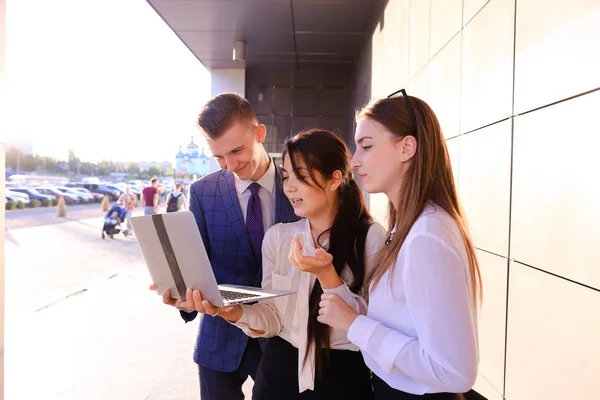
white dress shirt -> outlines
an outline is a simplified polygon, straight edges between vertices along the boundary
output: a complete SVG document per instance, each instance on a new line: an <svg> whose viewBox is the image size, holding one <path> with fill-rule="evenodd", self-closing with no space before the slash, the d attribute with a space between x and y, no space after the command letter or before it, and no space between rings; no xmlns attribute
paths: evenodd
<svg viewBox="0 0 600 400"><path fill-rule="evenodd" d="M314 390L314 351L305 366L304 357L308 343L307 328L309 309L309 297L316 279L312 273L298 271L288 258L294 237L300 233L303 246L303 254L314 255L315 247L312 239L309 222L306 218L293 223L276 224L266 232L262 247L263 263L262 288L293 291L297 294L266 300L254 305L242 305L243 314L239 321L235 324L251 337L272 337L278 335L299 349L298 375L300 393L307 389ZM367 235L365 247L366 268L368 272L373 266L373 257L381 248L385 239L385 231L381 225L374 223L370 228ZM332 289L324 289L324 293L334 293L340 295L355 311L365 314L367 308L363 292L355 294L349 290L347 283ZM331 349L340 349L358 351L358 347L351 343L344 332L332 329L330 339ZM341 275L342 280L350 284L352 280L352 272L346 267ZM261 336L250 330L251 329L266 331Z"/></svg>
<svg viewBox="0 0 600 400"><path fill-rule="evenodd" d="M274 162L271 159L268 169L258 181L256 181L260 186L258 194L260 200L262 211L264 232L273 225L275 218L276 197L275 186L275 178L276 174ZM249 180L241 180L238 176L234 174L234 181L244 221L245 223L246 219L248 201L251 196L251 191L247 188L255 181Z"/></svg>
<svg viewBox="0 0 600 400"><path fill-rule="evenodd" d="M437 393L441 392L462 393L470 390L477 376L478 355L477 316L471 286L468 257L462 236L454 219L437 205L429 204L413 225L398 255L393 270L388 270L374 289L370 287L368 313L358 317L350 327L348 338L361 349L366 363L373 372L393 388L414 394Z"/></svg>

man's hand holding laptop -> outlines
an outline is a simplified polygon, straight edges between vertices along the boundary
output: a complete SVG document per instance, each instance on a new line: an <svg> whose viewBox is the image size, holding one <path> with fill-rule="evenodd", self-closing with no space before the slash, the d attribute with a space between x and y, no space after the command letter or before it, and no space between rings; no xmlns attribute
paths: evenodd
<svg viewBox="0 0 600 400"><path fill-rule="evenodd" d="M192 290L191 288L187 288L186 293L186 299L184 300L177 299L170 297L170 290L165 290L162 297L165 304L170 305L180 310L189 312L196 311L200 313L209 315L214 317L219 316L232 323L236 323L241 318L243 311L240 305L226 306L217 307L212 305L208 300L203 300L201 293L197 290ZM153 283L149 288L150 290L155 291L156 289ZM254 330L258 334L264 333L264 331Z"/></svg>
<svg viewBox="0 0 600 400"><path fill-rule="evenodd" d="M184 300L172 298L171 295L170 290L165 290L162 296L164 303L172 306L180 310L191 312L192 311L196 311L203 314L207 314L211 316L220 316L233 323L237 322L241 318L242 312L241 307L238 305L217 307L212 305L208 300L204 300L200 292L191 288L187 288L186 293L186 297ZM149 288L150 290L155 291L156 289L152 283Z"/></svg>

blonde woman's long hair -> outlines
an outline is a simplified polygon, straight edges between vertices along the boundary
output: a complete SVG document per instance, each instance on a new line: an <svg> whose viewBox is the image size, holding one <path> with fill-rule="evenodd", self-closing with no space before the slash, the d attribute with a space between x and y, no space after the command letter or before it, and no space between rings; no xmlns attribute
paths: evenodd
<svg viewBox="0 0 600 400"><path fill-rule="evenodd" d="M428 104L416 97L408 96L406 100L400 96L373 101L357 112L355 120L370 119L381 124L399 140L408 135L416 136L417 150L404 176L398 199L391 199L388 203L388 234L396 227L391 243L380 251L377 264L367 279L366 284L376 287L382 276L392 268L403 244L412 226L430 201L445 211L456 221L464 242L468 258L471 280L471 286L474 302L482 302L481 277L475 250L457 193L450 160L442 130L435 114ZM405 100L410 101L414 114L415 127ZM396 210L394 203L398 205Z"/></svg>

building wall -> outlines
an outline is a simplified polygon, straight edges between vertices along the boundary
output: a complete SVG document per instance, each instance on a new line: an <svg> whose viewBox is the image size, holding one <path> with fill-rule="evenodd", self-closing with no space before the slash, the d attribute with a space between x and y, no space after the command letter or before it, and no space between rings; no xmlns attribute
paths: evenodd
<svg viewBox="0 0 600 400"><path fill-rule="evenodd" d="M484 300L480 314L480 374L475 389L490 399L530 400L535 399L600 399L600 253L594 250L600 242L600 223L598 174L600 163L596 153L600 143L600 90L600 52L600 1L593 0L390 0L358 63L353 104L358 107L370 97L382 97L404 86L410 94L424 99L435 109L445 133L461 198L474 236L482 271ZM372 195L369 204L377 217L383 218L386 198Z"/></svg>
<svg viewBox="0 0 600 400"><path fill-rule="evenodd" d="M350 97L352 78L351 67L346 65L334 65L330 66L316 66L297 69L291 68L248 68L246 79L246 97L253 106L260 122L267 126L267 137L264 145L268 153L280 153L286 138L304 129L316 127L331 130L345 139L352 130L351 123L348 117L348 108L351 104Z"/></svg>

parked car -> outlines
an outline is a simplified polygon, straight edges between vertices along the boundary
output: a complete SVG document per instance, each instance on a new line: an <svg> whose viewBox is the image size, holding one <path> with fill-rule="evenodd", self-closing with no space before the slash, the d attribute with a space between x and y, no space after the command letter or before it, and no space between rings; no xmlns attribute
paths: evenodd
<svg viewBox="0 0 600 400"><path fill-rule="evenodd" d="M14 188L11 188L11 191L16 192L23 193L28 195L30 199L36 199L40 201L46 200L50 200L51 201L57 198L55 197L57 196L43 194L33 188L23 187L18 187Z"/></svg>
<svg viewBox="0 0 600 400"><path fill-rule="evenodd" d="M128 183L130 186L140 187L143 187L144 183L142 180L132 180L128 181Z"/></svg>
<svg viewBox="0 0 600 400"><path fill-rule="evenodd" d="M75 203L80 203L80 199L78 196L66 193L64 193L60 191L54 187L48 186L39 186L41 187L36 187L36 190L41 193L44 194L56 196L57 198L63 196L66 201L69 200Z"/></svg>
<svg viewBox="0 0 600 400"><path fill-rule="evenodd" d="M68 184L67 186L75 187L79 187L87 189L91 192L99 193L103 195L108 195L112 201L117 201L121 193L118 191L109 189L106 185L98 183L90 183L81 182L77 183Z"/></svg>
<svg viewBox="0 0 600 400"><path fill-rule="evenodd" d="M63 193L74 196L79 198L82 203L93 202L94 198L91 194L83 193L77 191L72 188L70 188L63 186L55 186L55 188Z"/></svg>
<svg viewBox="0 0 600 400"><path fill-rule="evenodd" d="M5 196L7 199L16 203L20 201L27 205L30 203L30 199L28 195L23 193L12 191L11 189L5 188Z"/></svg>
<svg viewBox="0 0 600 400"><path fill-rule="evenodd" d="M130 187L130 192L136 196L139 200L141 197L141 191L137 186L128 184L123 182L120 182L113 186L117 186L124 194L126 187Z"/></svg>
<svg viewBox="0 0 600 400"><path fill-rule="evenodd" d="M126 192L122 189L118 186L113 184L108 183L104 183L105 186L109 189L117 193L118 193L117 198Z"/></svg>
<svg viewBox="0 0 600 400"><path fill-rule="evenodd" d="M90 192L88 189L77 187L71 187L72 190L82 193L92 195L94 199L101 199L105 196L103 194L94 192Z"/></svg>

